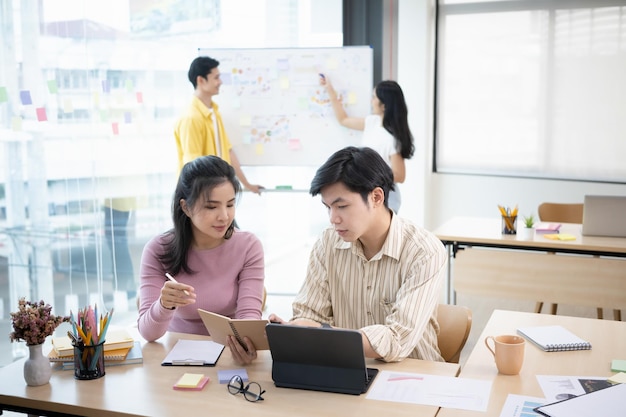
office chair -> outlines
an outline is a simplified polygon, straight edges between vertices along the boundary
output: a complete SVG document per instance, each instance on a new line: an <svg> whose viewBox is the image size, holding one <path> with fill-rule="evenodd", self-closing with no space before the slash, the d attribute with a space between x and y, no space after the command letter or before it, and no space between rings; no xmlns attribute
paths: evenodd
<svg viewBox="0 0 626 417"><path fill-rule="evenodd" d="M470 309L464 306L445 304L439 304L437 310L437 319L440 329L438 337L438 346L442 356L445 361L451 363L459 363L461 351L466 343L471 329L472 321L472 313Z"/></svg>
<svg viewBox="0 0 626 417"><path fill-rule="evenodd" d="M538 215L540 221L549 222L558 222L582 224L583 218L583 212L584 204L580 203L556 203L544 202L538 206ZM614 309L614 320L621 320L621 310ZM540 301L536 305L535 312L540 313L544 303ZM602 320L603 317L603 308L599 307L597 309L597 317ZM553 303L551 306L551 314L556 314L558 305Z"/></svg>

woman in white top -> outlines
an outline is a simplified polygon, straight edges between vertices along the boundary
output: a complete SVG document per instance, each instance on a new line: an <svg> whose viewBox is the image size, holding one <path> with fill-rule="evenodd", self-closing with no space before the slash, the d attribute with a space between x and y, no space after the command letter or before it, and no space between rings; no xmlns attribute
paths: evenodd
<svg viewBox="0 0 626 417"><path fill-rule="evenodd" d="M325 75L320 74L320 84L325 86L331 102L333 110L338 121L344 127L363 131L362 146L371 148L377 151L390 166L394 177L394 183L403 183L406 175L405 159L409 159L413 156L415 148L407 117L408 112L403 93L397 82L388 80L379 82L374 89L372 96L372 114L365 117L349 117L344 108L341 99L337 94L332 85ZM397 186L390 192L388 206L397 213L400 207L401 199L399 190Z"/></svg>

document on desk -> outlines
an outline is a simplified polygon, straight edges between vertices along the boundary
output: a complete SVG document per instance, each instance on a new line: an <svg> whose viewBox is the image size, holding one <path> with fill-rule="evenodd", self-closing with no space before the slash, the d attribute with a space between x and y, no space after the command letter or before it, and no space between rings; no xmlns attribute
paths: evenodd
<svg viewBox="0 0 626 417"><path fill-rule="evenodd" d="M563 400L601 389L612 385L606 377L580 376L541 375L537 375L536 377L547 401L551 402Z"/></svg>
<svg viewBox="0 0 626 417"><path fill-rule="evenodd" d="M542 416L534 411L535 408L545 404L548 402L545 398L533 397L514 394L509 394L501 411L500 417L527 417Z"/></svg>
<svg viewBox="0 0 626 417"><path fill-rule="evenodd" d="M381 370L365 398L377 400L437 406L442 407L486 412L491 390L492 381L453 377L449 377L410 373L401 373Z"/></svg>
<svg viewBox="0 0 626 417"><path fill-rule="evenodd" d="M164 366L215 366L225 346L208 340L193 340L179 339L171 350L161 363Z"/></svg>

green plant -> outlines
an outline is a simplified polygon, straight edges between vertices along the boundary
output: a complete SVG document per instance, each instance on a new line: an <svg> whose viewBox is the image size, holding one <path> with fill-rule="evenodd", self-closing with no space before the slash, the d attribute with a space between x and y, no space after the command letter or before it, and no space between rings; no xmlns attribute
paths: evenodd
<svg viewBox="0 0 626 417"><path fill-rule="evenodd" d="M535 223L535 219L533 214L528 215L530 216L524 216L523 218L524 224L526 228L531 228L533 227Z"/></svg>

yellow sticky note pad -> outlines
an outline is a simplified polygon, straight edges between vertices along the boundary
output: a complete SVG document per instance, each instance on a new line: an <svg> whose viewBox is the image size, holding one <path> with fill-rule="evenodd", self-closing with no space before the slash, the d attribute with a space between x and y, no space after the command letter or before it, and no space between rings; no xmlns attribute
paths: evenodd
<svg viewBox="0 0 626 417"><path fill-rule="evenodd" d="M357 100L357 97L355 93L353 92L349 92L347 96L347 104L355 104Z"/></svg>
<svg viewBox="0 0 626 417"><path fill-rule="evenodd" d="M280 88L284 90L289 89L290 86L289 79L285 77L281 77L280 82Z"/></svg>
<svg viewBox="0 0 626 417"><path fill-rule="evenodd" d="M197 386L201 382L204 377L204 374L184 373L175 385L176 387L187 388L192 388Z"/></svg>
<svg viewBox="0 0 626 417"><path fill-rule="evenodd" d="M575 236L570 234L561 233L559 234L545 234L544 237L553 240L571 241L576 239L576 237Z"/></svg>
<svg viewBox="0 0 626 417"><path fill-rule="evenodd" d="M620 383L626 383L626 373L622 372L620 372L608 378L608 382L615 383L613 384Z"/></svg>

